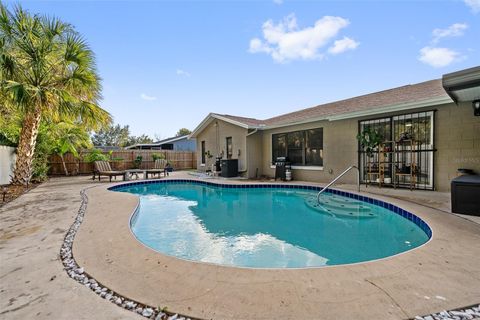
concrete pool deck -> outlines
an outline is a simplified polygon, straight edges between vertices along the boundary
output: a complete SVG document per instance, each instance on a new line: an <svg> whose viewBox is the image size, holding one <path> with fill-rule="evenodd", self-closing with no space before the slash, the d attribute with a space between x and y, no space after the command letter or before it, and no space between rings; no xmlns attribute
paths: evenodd
<svg viewBox="0 0 480 320"><path fill-rule="evenodd" d="M65 271L59 257L59 252L64 236L77 214L80 204L79 190L96 185L85 176L81 177L53 178L18 198L0 207L0 320L17 319L37 319L41 320L62 319L103 319L107 320L124 319L145 319L100 298L90 290L69 278Z"/></svg>
<svg viewBox="0 0 480 320"><path fill-rule="evenodd" d="M24 317L41 311L40 318L50 311L51 317L59 309L67 316L58 318L97 318L108 319L139 318L136 314L117 307L101 298L71 279L63 272L61 263L56 259L64 235L57 228L66 231L79 207L79 191L86 187L89 200L85 219L78 232L73 247L74 256L79 265L99 282L126 297L153 306L167 307L171 311L198 318L229 319L406 319L447 309L452 309L479 303L480 296L480 225L434 208L422 206L393 196L403 197L404 190L389 197L374 195L380 199L390 202L415 213L429 224L433 231L433 239L425 245L409 252L381 260L358 264L307 269L279 270L245 269L190 262L163 255L145 247L134 238L128 227L129 218L139 199L131 194L108 191L109 183L94 183L85 176L65 179L54 179L0 209L0 218L2 223L0 315L6 319ZM185 173L174 173L171 178L195 178ZM33 291L37 295L24 302L24 295ZM429 198L437 198L437 193L429 192ZM221 180L222 184L242 182ZM41 240L45 235L48 240L47 246ZM49 282L50 274L56 275L56 279ZM416 191L414 196L421 199Z"/></svg>

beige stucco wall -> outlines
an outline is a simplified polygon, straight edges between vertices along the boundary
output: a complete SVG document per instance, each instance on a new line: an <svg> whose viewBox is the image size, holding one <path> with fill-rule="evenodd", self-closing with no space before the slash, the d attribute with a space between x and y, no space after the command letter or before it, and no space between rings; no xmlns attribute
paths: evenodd
<svg viewBox="0 0 480 320"><path fill-rule="evenodd" d="M215 120L206 127L206 128L197 135L197 167L201 172L211 168L211 166L215 161L216 156L223 151L224 157L226 157L226 137L232 137L233 154L231 158L239 160L239 171L246 171L247 158L246 145L246 139L247 129L231 124L221 120ZM206 166L201 166L201 142L205 140L205 149L210 152L214 157L210 159L206 158ZM218 136L217 133L217 128L214 124L218 124ZM240 156L238 156L238 150L240 150Z"/></svg>
<svg viewBox="0 0 480 320"><path fill-rule="evenodd" d="M480 173L480 117L474 117L471 102L457 104L453 103L439 106L394 113L388 113L381 116L436 110L434 121L435 129L435 147L437 151L434 154L434 177L436 190L449 192L451 179L457 176L457 168L468 168ZM328 182L350 165L358 165L358 144L356 137L358 130L358 121L377 117L367 117L334 121L320 121L307 124L297 125L263 131L263 159L262 174L274 177L274 169L270 168L272 153L271 149L272 139L272 134L314 128L323 127L324 141L324 170L315 170L293 169L293 178L297 180ZM355 174L352 172L344 177L342 181L349 183L355 183Z"/></svg>
<svg viewBox="0 0 480 320"><path fill-rule="evenodd" d="M263 155L263 131L258 131L255 133L253 133L246 138L247 144L247 178L254 178L262 176L262 167L264 162Z"/></svg>
<svg viewBox="0 0 480 320"><path fill-rule="evenodd" d="M466 168L475 170L477 174L480 174L480 117L475 117L473 114L472 102L456 104L452 104L445 107L438 107L438 111L436 115L435 132L436 137L435 168L435 185L439 191L450 191L450 180L458 175L456 172L458 168Z"/></svg>
<svg viewBox="0 0 480 320"><path fill-rule="evenodd" d="M275 169L271 168L272 154L272 134L302 130L316 128L323 128L323 145L324 149L323 170L312 170L296 169L292 170L293 175L293 179L309 181L326 182L331 180L349 166L357 163L357 143L356 138L358 127L358 122L349 120L347 121L335 121L337 122L321 121L299 125L285 127L268 130L263 133L263 158L264 160L262 174L273 177ZM344 181L350 183L354 183L356 178L353 172L350 174L346 175Z"/></svg>

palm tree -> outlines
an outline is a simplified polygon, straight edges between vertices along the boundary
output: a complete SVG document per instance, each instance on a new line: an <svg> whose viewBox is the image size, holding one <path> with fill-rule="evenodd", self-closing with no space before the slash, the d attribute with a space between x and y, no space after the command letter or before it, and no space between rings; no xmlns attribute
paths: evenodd
<svg viewBox="0 0 480 320"><path fill-rule="evenodd" d="M87 148L92 146L90 137L86 131L80 126L67 122L63 122L55 124L55 141L53 149L54 153L60 156L63 166L65 174L68 176L69 174L65 161L64 157L66 153L71 153L77 159L79 155L78 150L80 148Z"/></svg>
<svg viewBox="0 0 480 320"><path fill-rule="evenodd" d="M11 12L0 2L0 97L4 97L23 114L23 124L17 150L17 157L12 184L24 184L30 179L32 163L39 126L42 118L57 121L64 119L73 119L85 128L96 129L111 122L110 114L98 106L101 90L100 79L97 73L94 54L83 39L72 26L55 18L32 15L18 6Z"/></svg>

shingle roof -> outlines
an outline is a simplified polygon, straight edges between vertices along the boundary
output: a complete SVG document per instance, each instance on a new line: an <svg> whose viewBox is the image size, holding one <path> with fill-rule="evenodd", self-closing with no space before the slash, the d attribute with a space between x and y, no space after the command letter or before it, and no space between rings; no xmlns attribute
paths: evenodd
<svg viewBox="0 0 480 320"><path fill-rule="evenodd" d="M220 116L238 122L245 124L249 126L259 126L265 123L265 121L252 118L237 116L225 114L212 114L215 115Z"/></svg>
<svg viewBox="0 0 480 320"><path fill-rule="evenodd" d="M324 104L309 108L277 116L265 120L229 115L217 115L254 127L283 125L285 124L317 119L324 117L328 117L351 113L377 109L383 107L399 105L425 101L437 98L449 98L442 85L441 79L436 79L416 84L409 85L364 95L352 98Z"/></svg>
<svg viewBox="0 0 480 320"><path fill-rule="evenodd" d="M449 97L443 88L441 79L433 80L412 85L408 85L365 95L321 105L282 115L265 120L266 125L275 125L300 121L312 118L316 118L324 116L331 116L354 112L374 109L387 106L417 102L439 97Z"/></svg>

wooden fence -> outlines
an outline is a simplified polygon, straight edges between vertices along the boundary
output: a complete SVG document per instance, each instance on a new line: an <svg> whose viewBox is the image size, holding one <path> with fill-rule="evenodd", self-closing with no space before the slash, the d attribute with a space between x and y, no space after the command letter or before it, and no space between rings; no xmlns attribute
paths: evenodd
<svg viewBox="0 0 480 320"><path fill-rule="evenodd" d="M154 161L152 157L153 154L163 155L166 160L175 170L190 169L196 169L196 153L189 151L155 150L122 150L118 151L113 151L111 155L112 160L110 163L113 170L121 170L132 169L134 166L134 160L138 156L142 156L142 162L140 166L141 169L150 169L154 167ZM75 158L71 153L64 155L65 163L68 171L70 175L85 174L91 174L94 168L93 163L84 162L84 157L89 154L89 151L81 151L78 158ZM50 174L53 175L64 175L65 173L60 156L54 155L49 158Z"/></svg>

